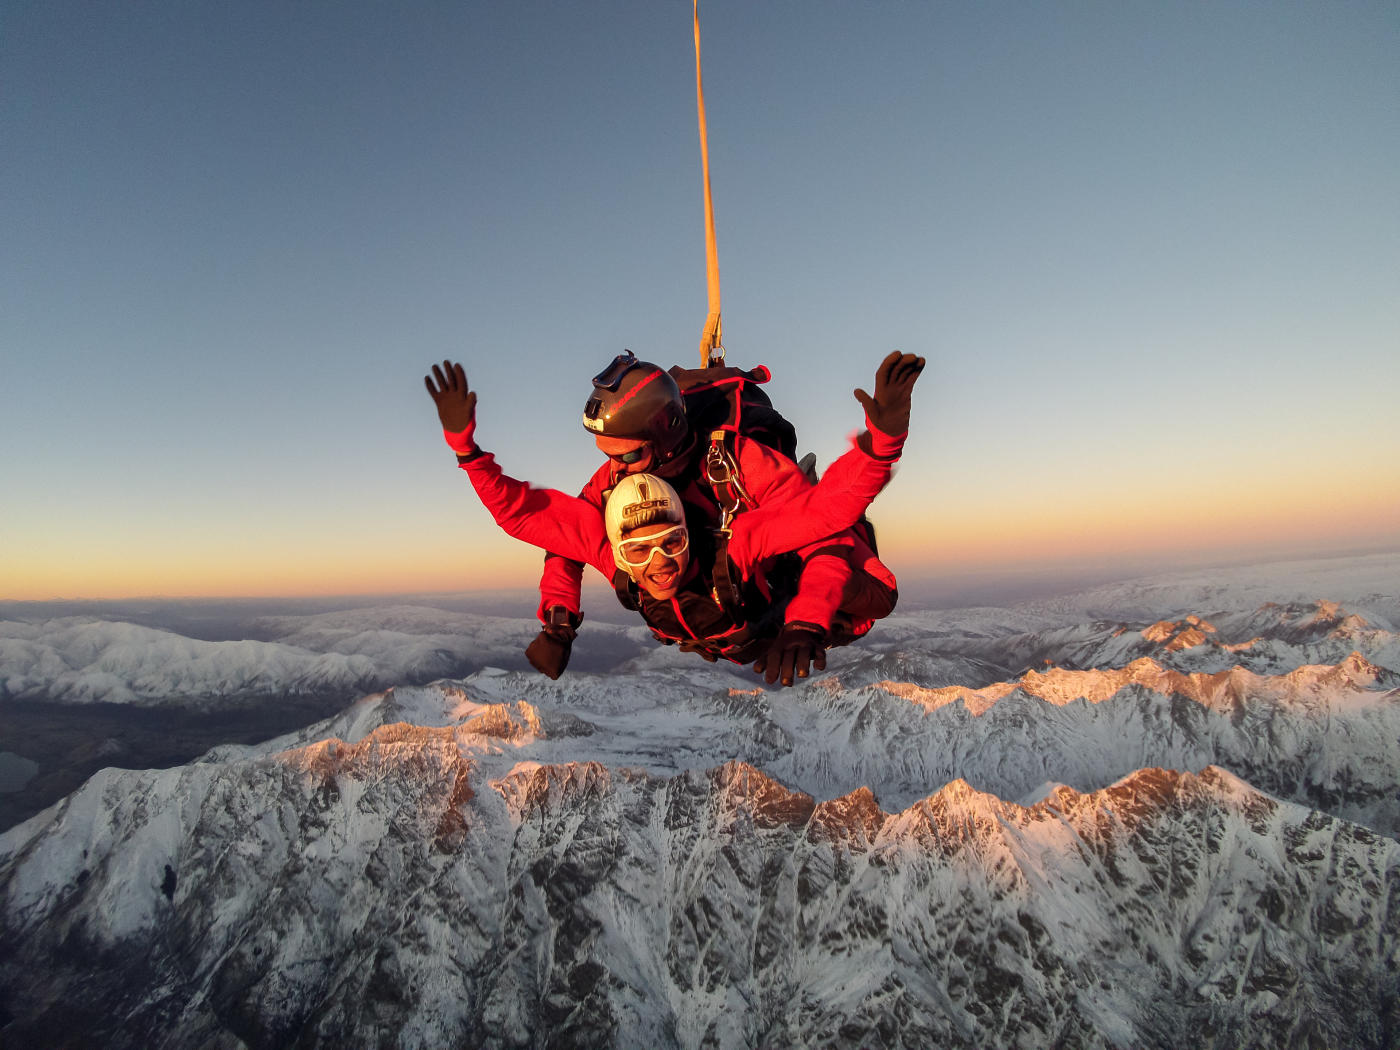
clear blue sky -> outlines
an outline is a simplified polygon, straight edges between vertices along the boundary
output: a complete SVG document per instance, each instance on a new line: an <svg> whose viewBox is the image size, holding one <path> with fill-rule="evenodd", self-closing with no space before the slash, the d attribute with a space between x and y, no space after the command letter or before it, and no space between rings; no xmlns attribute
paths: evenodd
<svg viewBox="0 0 1400 1050"><path fill-rule="evenodd" d="M599 3L12 3L0 23L0 390L0 598L452 588L533 582L536 555L496 533L445 449L420 378L433 360L461 358L481 396L481 439L519 476L574 490L598 459L578 421L589 377L625 346L661 363L696 363L706 301L690 4L676 0ZM1144 553L1206 555L1394 543L1400 526L1400 7L1386 3L963 4L881 0L707 0L700 11L728 360L773 368L773 395L826 463L860 422L851 392L891 348L928 356L903 471L876 508L895 569Z"/></svg>

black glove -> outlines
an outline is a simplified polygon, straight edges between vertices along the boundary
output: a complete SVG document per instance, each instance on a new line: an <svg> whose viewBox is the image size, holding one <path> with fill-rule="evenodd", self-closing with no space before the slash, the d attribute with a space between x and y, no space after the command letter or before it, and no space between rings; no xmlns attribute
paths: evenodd
<svg viewBox="0 0 1400 1050"><path fill-rule="evenodd" d="M532 666L552 680L557 680L567 667L571 652L572 643L577 634L577 628L583 617L582 613L572 614L565 607L556 605L549 608L546 612L544 627L526 649L526 656Z"/></svg>
<svg viewBox="0 0 1400 1050"><path fill-rule="evenodd" d="M810 665L819 671L826 669L826 633L820 626L795 620L785 625L768 651L755 662L753 671L764 675L766 682L771 685L781 680L783 686L793 685L794 678L808 678Z"/></svg>
<svg viewBox="0 0 1400 1050"><path fill-rule="evenodd" d="M684 639L679 642L679 651L697 653L706 661L712 663L717 662L717 656L709 650L707 641L698 639Z"/></svg>
<svg viewBox="0 0 1400 1050"><path fill-rule="evenodd" d="M445 360L441 369L437 364L432 365L433 376L425 376L425 385L436 406L447 443L460 456L474 455L477 451L474 439L477 394L469 389L463 366Z"/></svg>
<svg viewBox="0 0 1400 1050"><path fill-rule="evenodd" d="M888 355L877 369L874 397L862 389L855 389L854 395L864 408L869 426L884 435L901 439L908 431L913 386L927 363L925 359L896 351Z"/></svg>

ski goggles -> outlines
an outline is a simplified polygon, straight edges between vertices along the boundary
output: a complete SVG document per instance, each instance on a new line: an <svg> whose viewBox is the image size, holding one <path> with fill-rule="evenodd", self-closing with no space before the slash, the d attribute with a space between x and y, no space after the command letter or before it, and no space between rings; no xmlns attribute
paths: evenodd
<svg viewBox="0 0 1400 1050"><path fill-rule="evenodd" d="M649 444L643 444L636 448L622 453L608 453L608 459L622 464L630 465L643 459L652 452Z"/></svg>
<svg viewBox="0 0 1400 1050"><path fill-rule="evenodd" d="M688 531L686 525L678 524L657 534L637 539L620 541L617 545L618 558L627 565L633 567L643 567L649 563L654 552L659 550L665 558L676 559L688 549Z"/></svg>

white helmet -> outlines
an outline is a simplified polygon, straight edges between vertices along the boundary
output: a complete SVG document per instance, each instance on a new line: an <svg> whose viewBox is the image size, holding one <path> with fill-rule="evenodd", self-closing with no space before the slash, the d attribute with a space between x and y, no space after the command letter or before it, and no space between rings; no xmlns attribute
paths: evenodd
<svg viewBox="0 0 1400 1050"><path fill-rule="evenodd" d="M645 526L660 523L678 524L684 532L685 514L679 495L666 481L654 475L644 473L627 475L620 479L609 495L605 508L605 525L616 565L630 574L647 563L645 559L640 565L626 561L620 552L624 534Z"/></svg>

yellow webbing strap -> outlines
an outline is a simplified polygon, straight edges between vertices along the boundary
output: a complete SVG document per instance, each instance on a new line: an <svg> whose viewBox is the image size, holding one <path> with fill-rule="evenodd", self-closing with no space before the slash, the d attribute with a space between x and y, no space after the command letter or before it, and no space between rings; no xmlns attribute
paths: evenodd
<svg viewBox="0 0 1400 1050"><path fill-rule="evenodd" d="M722 338L720 282L710 181L707 129L701 68L701 43L698 7L699 0L694 0L694 33L696 68L698 121L703 173L708 299L708 313L700 343L701 367L722 364L724 357Z"/></svg>

